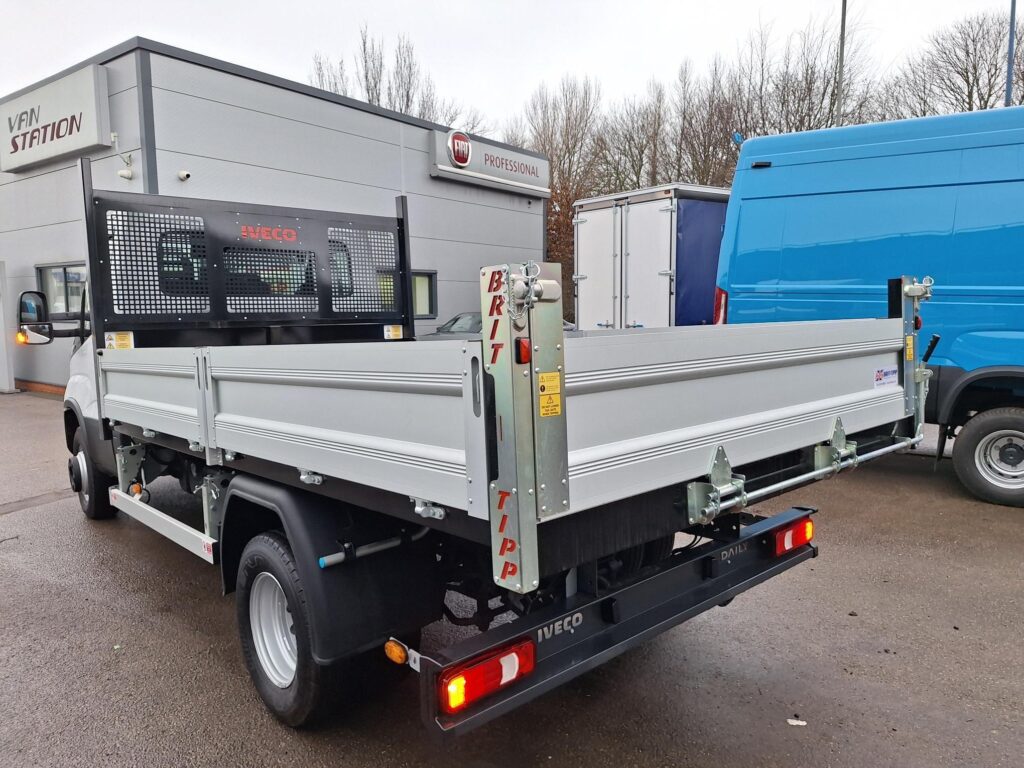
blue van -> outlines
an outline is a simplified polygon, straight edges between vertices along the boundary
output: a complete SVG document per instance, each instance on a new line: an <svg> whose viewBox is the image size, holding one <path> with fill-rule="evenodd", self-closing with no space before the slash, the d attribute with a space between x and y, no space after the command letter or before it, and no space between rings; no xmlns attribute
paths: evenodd
<svg viewBox="0 0 1024 768"><path fill-rule="evenodd" d="M716 322L742 323L831 319L887 315L886 279L903 275L935 278L934 298L923 307L924 332L942 336L929 362L934 372L925 416L940 427L940 452L948 438L955 437L953 459L959 479L977 496L996 503L1024 506L1024 108L1013 108L749 139L742 146L725 222L716 293Z"/></svg>

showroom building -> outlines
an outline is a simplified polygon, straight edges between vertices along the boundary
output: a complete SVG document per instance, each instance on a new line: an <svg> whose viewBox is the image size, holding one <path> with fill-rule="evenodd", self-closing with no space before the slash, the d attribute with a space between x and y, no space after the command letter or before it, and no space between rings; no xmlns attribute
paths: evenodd
<svg viewBox="0 0 1024 768"><path fill-rule="evenodd" d="M93 185L98 189L223 200L394 217L396 195L407 195L417 333L429 332L460 311L480 311L476 268L487 264L543 258L549 164L543 156L304 85L141 38L135 38L0 100L0 301L8 342L16 327L16 296L25 289L45 291L55 318L77 312L85 282L86 240L78 157L91 158ZM67 381L72 340L58 339L49 346L9 351L13 375L23 387L36 383L61 386Z"/></svg>

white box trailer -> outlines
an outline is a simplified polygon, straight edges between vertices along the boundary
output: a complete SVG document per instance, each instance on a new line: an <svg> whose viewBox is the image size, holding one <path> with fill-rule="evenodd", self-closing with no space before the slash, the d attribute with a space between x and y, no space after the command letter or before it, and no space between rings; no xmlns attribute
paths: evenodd
<svg viewBox="0 0 1024 768"><path fill-rule="evenodd" d="M727 189L685 184L673 184L579 200L574 203L575 307L577 329L584 330L619 328L652 328L708 324L712 318L716 270L724 216L729 194Z"/></svg>
<svg viewBox="0 0 1024 768"><path fill-rule="evenodd" d="M915 319L929 288L907 277L891 280L888 317L845 321L564 333L558 265L505 263L475 269L484 324L481 337L442 341L411 341L408 208L400 198L396 218L92 190L83 164L93 303L87 329L55 332L47 320L44 296L23 295L23 332L43 343L57 333L83 336L64 404L71 483L90 519L126 513L221 569L225 591L237 593L240 639L252 680L268 708L285 723L302 725L320 712L333 685L357 695L356 669L371 669L383 655L420 673L423 720L438 734L464 733L643 641L816 555L810 509L797 507L768 519L745 511L748 504L918 443L928 374L917 354ZM203 503L202 524L189 525L160 509L149 487L168 474ZM422 652L419 629L441 617L481 631L447 648ZM448 591L468 597L476 609L459 614L443 601ZM691 547L673 549L677 532L691 535Z"/></svg>

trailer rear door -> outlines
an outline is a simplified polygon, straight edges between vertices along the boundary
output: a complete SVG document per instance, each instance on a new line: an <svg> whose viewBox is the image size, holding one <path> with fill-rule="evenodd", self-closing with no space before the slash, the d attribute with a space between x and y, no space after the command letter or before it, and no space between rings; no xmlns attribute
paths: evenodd
<svg viewBox="0 0 1024 768"><path fill-rule="evenodd" d="M622 238L623 242L623 328L655 328L668 327L673 324L673 271L675 200L670 198L632 204L626 204L623 208Z"/></svg>
<svg viewBox="0 0 1024 768"><path fill-rule="evenodd" d="M618 205L612 207L579 212L576 219L576 273L574 277L576 285L576 325L581 330L590 330L620 327L621 319L620 292L621 209Z"/></svg>

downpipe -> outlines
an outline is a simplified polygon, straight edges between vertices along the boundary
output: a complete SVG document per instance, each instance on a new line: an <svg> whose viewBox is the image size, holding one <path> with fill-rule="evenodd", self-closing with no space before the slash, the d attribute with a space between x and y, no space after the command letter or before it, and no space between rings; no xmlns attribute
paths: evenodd
<svg viewBox="0 0 1024 768"><path fill-rule="evenodd" d="M356 547L348 543L344 544L342 550L336 553L318 558L319 568L324 569L345 562L379 553L409 543L413 543L422 539L430 530L429 526L424 526L410 536L401 535Z"/></svg>
<svg viewBox="0 0 1024 768"><path fill-rule="evenodd" d="M764 498L806 483L825 478L862 463L889 454L914 447L923 441L925 435L919 434L912 438L906 438L896 443L867 453L842 460L839 464L812 471L756 490L724 500L714 507L710 506L704 508L703 513L712 518L733 507L741 507Z"/></svg>

